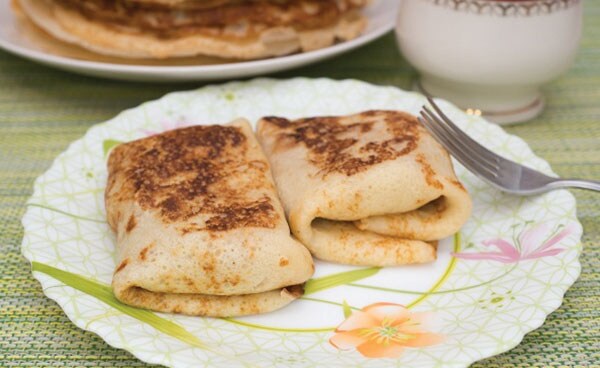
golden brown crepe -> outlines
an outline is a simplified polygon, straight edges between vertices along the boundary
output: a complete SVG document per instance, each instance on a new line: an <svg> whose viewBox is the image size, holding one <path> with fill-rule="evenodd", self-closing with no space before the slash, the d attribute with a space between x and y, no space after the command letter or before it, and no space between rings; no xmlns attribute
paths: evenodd
<svg viewBox="0 0 600 368"><path fill-rule="evenodd" d="M58 39L84 47L97 53L128 58L163 58L205 55L239 59L253 59L284 55L299 51L307 51L328 46L339 40L343 41L357 37L366 26L366 19L357 11L366 4L366 0L243 0L182 1L176 0L18 0L24 12L33 22Z"/></svg>
<svg viewBox="0 0 600 368"><path fill-rule="evenodd" d="M118 258L112 284L115 295L122 303L158 311L208 316L234 316L267 312L283 307L302 294L302 284L312 275L314 268L310 254L305 247L292 238L271 175L268 163L246 120L238 120L226 126L196 126L172 131L117 146L111 153L108 162L108 182L105 195L108 224L116 235Z"/></svg>
<svg viewBox="0 0 600 368"><path fill-rule="evenodd" d="M258 124L258 138L270 162L281 199L293 233L319 259L347 264L385 266L429 262L436 258L437 240L457 232L470 215L471 203L469 195L456 177L448 154L420 125L415 117L406 113L393 111L368 111L360 114L341 117L318 117L293 120L275 117L265 117Z"/></svg>

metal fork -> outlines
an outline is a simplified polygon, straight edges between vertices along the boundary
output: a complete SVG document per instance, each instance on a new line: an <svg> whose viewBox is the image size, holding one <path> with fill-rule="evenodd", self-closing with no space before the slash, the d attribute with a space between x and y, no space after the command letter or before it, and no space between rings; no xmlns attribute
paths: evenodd
<svg viewBox="0 0 600 368"><path fill-rule="evenodd" d="M424 105L421 111L419 121L436 139L444 147L467 169L491 185L502 191L517 195L530 195L537 194L560 188L570 187L600 191L600 181L573 179L566 179L551 177L515 162L502 157L486 148L467 135L446 116L432 98L427 98L434 111Z"/></svg>

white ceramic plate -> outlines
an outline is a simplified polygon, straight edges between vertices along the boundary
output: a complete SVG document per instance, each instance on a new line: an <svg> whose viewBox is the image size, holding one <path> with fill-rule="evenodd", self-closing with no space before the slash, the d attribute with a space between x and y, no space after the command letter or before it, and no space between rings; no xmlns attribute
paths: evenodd
<svg viewBox="0 0 600 368"><path fill-rule="evenodd" d="M219 80L263 75L314 63L354 49L372 41L393 29L398 5L397 0L375 0L364 12L369 22L367 29L360 37L319 50L275 58L254 61L225 63L218 59L205 57L189 58L171 61L129 61L121 59L99 56L73 46L56 41L39 30L28 22L19 21L11 9L10 0L0 0L0 48L12 53L34 61L68 71L94 76L116 79L146 81L184 81Z"/></svg>
<svg viewBox="0 0 600 368"><path fill-rule="evenodd" d="M106 180L105 151L114 144L189 124L224 123L242 115L252 121L269 114L293 118L305 116L355 113L367 109L400 109L416 114L425 100L421 95L389 87L377 87L362 82L300 79L281 81L263 79L212 86L189 92L174 93L124 112L110 121L93 127L56 159L51 168L37 180L23 220L25 234L21 251L33 264L34 276L40 281L47 296L55 300L78 327L95 332L113 346L125 349L144 361L175 367L230 366L272 366L465 367L480 359L503 352L518 344L526 333L540 326L548 314L560 306L564 292L578 278L581 227L576 218L574 197L564 189L533 197L512 197L500 193L457 165L455 170L474 200L473 214L457 236L440 242L438 259L432 264L384 268L353 267L317 262L314 278L307 284L305 297L278 311L262 315L231 319L204 318L155 313L124 306L113 297L109 286L115 266L114 237L106 224L103 194ZM476 116L470 116L442 100L439 105L468 133L494 151L547 173L553 173L547 163L536 157L524 142ZM388 324L402 315L427 322L416 329L406 329L406 323ZM350 322L361 325L360 329L345 331Z"/></svg>

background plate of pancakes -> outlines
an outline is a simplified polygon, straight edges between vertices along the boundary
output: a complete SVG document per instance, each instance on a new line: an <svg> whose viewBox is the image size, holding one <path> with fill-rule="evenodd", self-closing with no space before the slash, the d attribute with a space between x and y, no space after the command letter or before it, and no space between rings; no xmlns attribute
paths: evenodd
<svg viewBox="0 0 600 368"><path fill-rule="evenodd" d="M230 79L276 72L316 62L351 50L374 40L393 28L398 2L393 0L118 0L0 0L0 48L25 58L61 69L87 75L126 80L153 81L188 81Z"/></svg>

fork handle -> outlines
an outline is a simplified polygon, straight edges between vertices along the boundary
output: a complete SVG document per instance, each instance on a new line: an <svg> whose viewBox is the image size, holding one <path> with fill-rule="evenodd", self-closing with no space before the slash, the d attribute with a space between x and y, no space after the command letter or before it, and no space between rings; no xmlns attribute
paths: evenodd
<svg viewBox="0 0 600 368"><path fill-rule="evenodd" d="M591 190L596 191L600 191L600 181L591 180L573 179L558 179L548 184L548 186L554 189L563 188L575 188Z"/></svg>

